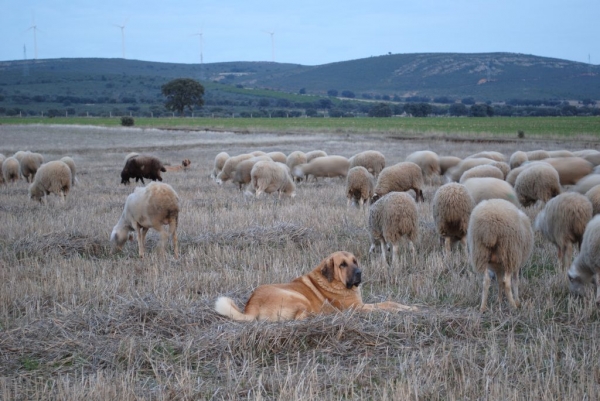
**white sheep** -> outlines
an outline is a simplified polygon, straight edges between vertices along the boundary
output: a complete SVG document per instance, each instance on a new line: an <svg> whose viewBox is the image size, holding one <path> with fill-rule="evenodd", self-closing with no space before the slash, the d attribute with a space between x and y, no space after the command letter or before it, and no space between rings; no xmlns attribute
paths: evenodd
<svg viewBox="0 0 600 401"><path fill-rule="evenodd" d="M298 165L304 164L307 163L307 159L305 153L301 151L293 151L287 156L286 160L286 164L290 169L291 172ZM293 177L294 180L297 180L296 177Z"/></svg>
<svg viewBox="0 0 600 401"><path fill-rule="evenodd" d="M474 270L483 273L483 285L480 311L484 312L487 307L487 300L491 281L490 272L494 273L498 281L499 290L498 297L500 306L502 299L502 288L512 308L516 308L520 306L518 291L519 271L529 258L533 248L534 237L529 218L513 204L502 199L494 199L481 202L472 211L468 228L467 239L471 264Z"/></svg>
<svg viewBox="0 0 600 401"><path fill-rule="evenodd" d="M438 234L444 238L446 251L450 252L453 243L460 241L466 251L466 237L469 223L470 215L474 206L473 200L465 186L457 183L449 183L442 186L436 191L432 204L434 220Z"/></svg>
<svg viewBox="0 0 600 401"><path fill-rule="evenodd" d="M263 156L258 156L242 161L238 163L233 174L232 181L234 184L238 184L240 191L248 184L251 182L251 171L254 165L259 161L273 161L270 157L266 155L261 155Z"/></svg>
<svg viewBox="0 0 600 401"><path fill-rule="evenodd" d="M507 163L503 162L498 162L498 161L488 164L497 168L503 173L503 178L501 179L505 179L511 170L510 166Z"/></svg>
<svg viewBox="0 0 600 401"><path fill-rule="evenodd" d="M416 164L421 168L423 176L424 181L429 184L433 184L435 179L438 179L441 170L439 160L439 156L433 151L424 150L422 151L417 151L410 154L406 157L405 161L412 162Z"/></svg>
<svg viewBox="0 0 600 401"><path fill-rule="evenodd" d="M536 161L546 159L550 157L549 153L547 151L543 150L533 150L535 151L530 151L526 152L527 157L529 162L530 161Z"/></svg>
<svg viewBox="0 0 600 401"><path fill-rule="evenodd" d="M506 159L505 155L499 152L495 151L483 151L469 156L466 158L485 158L500 162L504 162L507 160Z"/></svg>
<svg viewBox="0 0 600 401"><path fill-rule="evenodd" d="M179 210L179 197L172 187L166 183L152 182L144 187L138 187L127 197L122 215L112 231L110 238L117 250L121 249L127 240L131 232L136 231L140 258L144 258L144 245L147 232L152 228L159 232L161 237L160 246L160 251L162 255L170 234L172 238L175 259L179 257L177 237L177 230ZM164 225L169 225L169 233L164 229Z"/></svg>
<svg viewBox="0 0 600 401"><path fill-rule="evenodd" d="M314 151L310 151L305 154L306 158L306 163L310 163L312 160L317 158L322 157L328 156L328 155L325 151L319 150L312 150Z"/></svg>
<svg viewBox="0 0 600 401"><path fill-rule="evenodd" d="M561 185L574 185L582 178L592 172L594 166L585 159L577 157L563 157L559 158L551 158L543 159L542 162L552 165L557 171L559 175Z"/></svg>
<svg viewBox="0 0 600 401"><path fill-rule="evenodd" d="M583 150L573 151L573 156L579 157L583 157L591 155L596 155L596 154L600 155L600 151L599 151L595 149L585 149Z"/></svg>
<svg viewBox="0 0 600 401"><path fill-rule="evenodd" d="M221 171L217 174L216 182L221 185L223 183L233 178L237 166L240 162L256 157L251 154L242 154L235 156L229 157L225 162Z"/></svg>
<svg viewBox="0 0 600 401"><path fill-rule="evenodd" d="M514 186L518 177L523 171L529 167L539 164L544 163L540 161L535 161L533 162L526 162L524 163L518 167L512 169L505 178L505 181L509 183L510 185Z"/></svg>
<svg viewBox="0 0 600 401"><path fill-rule="evenodd" d="M380 174L377 180L376 186L374 190L373 201L374 201L387 194L394 191L403 192L411 190L415 191L417 201L424 201L423 193L422 189L424 185L423 180L422 171L419 166L412 162L401 162L383 169Z"/></svg>
<svg viewBox="0 0 600 401"><path fill-rule="evenodd" d="M258 199L262 193L272 194L271 193L277 192L280 199L282 196L295 197L295 185L290 174L289 168L286 164L270 161L258 161L253 167L251 171L251 185Z"/></svg>
<svg viewBox="0 0 600 401"><path fill-rule="evenodd" d="M27 151L21 158L19 162L20 166L20 172L21 176L25 178L28 183L34 182L35 175L37 171L43 163L44 160L42 155L38 153Z"/></svg>
<svg viewBox="0 0 600 401"><path fill-rule="evenodd" d="M590 154L582 156L582 158L586 160L595 166L599 166L600 164L600 152L598 152L596 153Z"/></svg>
<svg viewBox="0 0 600 401"><path fill-rule="evenodd" d="M313 176L316 180L320 177L346 177L351 164L348 159L342 156L337 156L327 156L314 159L309 163L297 165L292 170L292 175L299 180L309 176Z"/></svg>
<svg viewBox="0 0 600 401"><path fill-rule="evenodd" d="M593 281L596 288L596 304L600 307L600 214L591 220L587 225L585 229L579 254L570 267L568 273L570 291L574 294L583 297L585 285Z"/></svg>
<svg viewBox="0 0 600 401"><path fill-rule="evenodd" d="M29 195L30 199L36 200L41 202L43 198L51 193L58 195L61 199L64 202L71 188L71 171L67 164L59 160L55 161L51 161L42 165L38 170L33 181L29 187Z"/></svg>
<svg viewBox="0 0 600 401"><path fill-rule="evenodd" d="M278 151L273 151L275 152L269 152L265 155L267 156L273 160L273 161L283 163L285 164L287 160L287 156L282 152Z"/></svg>
<svg viewBox="0 0 600 401"><path fill-rule="evenodd" d="M213 166L213 170L211 174L211 178L216 179L219 174L222 170L226 161L230 158L229 154L225 152L220 152L220 153L216 155Z"/></svg>
<svg viewBox="0 0 600 401"><path fill-rule="evenodd" d="M593 187L600 184L600 174L589 174L578 181L571 189L571 191L580 193L585 194Z"/></svg>
<svg viewBox="0 0 600 401"><path fill-rule="evenodd" d="M76 166L74 161L71 157L67 156L64 157L59 160L63 161L63 162L68 165L71 171L71 176L72 182L71 180L71 185L74 186L77 180L76 177Z"/></svg>
<svg viewBox="0 0 600 401"><path fill-rule="evenodd" d="M573 250L573 243L580 245L586 225L592 217L593 208L591 203L587 197L578 193L563 193L550 200L536 218L535 223L536 230L541 232L544 238L553 243L558 248L558 258L563 269L566 270L571 262Z"/></svg>
<svg viewBox="0 0 600 401"><path fill-rule="evenodd" d="M536 203L538 200L545 203L561 193L561 187L558 172L551 166L544 163L538 163L527 168L519 174L515 182L514 188L520 203L526 207Z"/></svg>
<svg viewBox="0 0 600 401"><path fill-rule="evenodd" d="M417 239L418 235L418 215L416 203L412 197L404 192L391 192L377 200L369 209L369 222L368 222L371 244L369 252L371 253L375 250L377 242L381 245L382 259L383 263L387 265L386 254L386 248L391 245L392 251L392 264L396 264L399 256L399 243L403 237L407 237L412 255L414 256L415 252L414 243Z"/></svg>
<svg viewBox="0 0 600 401"><path fill-rule="evenodd" d="M463 184L467 189L474 200L475 204L479 204L481 201L491 199L503 199L512 203L516 206L520 206L517 195L513 187L508 183L500 179L488 177L474 177L476 178L471 178L463 182Z"/></svg>
<svg viewBox="0 0 600 401"><path fill-rule="evenodd" d="M471 178L480 177L491 177L499 179L504 180L504 175L502 171L498 168L490 164L484 164L471 168L463 173L459 181L462 184L467 180Z"/></svg>
<svg viewBox="0 0 600 401"><path fill-rule="evenodd" d="M381 171L385 168L386 164L385 156L381 152L373 150L367 150L354 155L349 159L350 163L350 168L360 166L365 167L374 177L378 177Z"/></svg>
<svg viewBox="0 0 600 401"><path fill-rule="evenodd" d="M509 164L511 169L514 169L520 166L524 163L528 161L528 158L526 153L522 151L515 151L511 156L509 160Z"/></svg>
<svg viewBox="0 0 600 401"><path fill-rule="evenodd" d="M468 158L463 160L458 164L447 171L445 175L448 182L458 182L463 173L476 166L495 163L496 161L491 159L485 158Z"/></svg>
<svg viewBox="0 0 600 401"><path fill-rule="evenodd" d="M255 157L260 156L265 156L267 153L263 151L259 150L254 151L250 152L251 155Z"/></svg>
<svg viewBox="0 0 600 401"><path fill-rule="evenodd" d="M346 181L346 186L347 206L349 207L351 203L356 204L361 210L363 206L368 206L369 201L372 197L374 192L374 177L364 166L356 166L349 169Z"/></svg>
<svg viewBox="0 0 600 401"><path fill-rule="evenodd" d="M566 150L554 150L552 151L547 151L549 158L572 157L575 155L570 151Z"/></svg>
<svg viewBox="0 0 600 401"><path fill-rule="evenodd" d="M454 156L439 156L440 174L442 177L446 174L448 170L458 165L462 160L461 158Z"/></svg>
<svg viewBox="0 0 600 401"><path fill-rule="evenodd" d="M585 194L592 204L593 208L593 215L599 214L600 212L600 185L596 185L596 186L592 188Z"/></svg>
<svg viewBox="0 0 600 401"><path fill-rule="evenodd" d="M3 178L6 183L14 183L20 179L20 165L18 160L14 157L8 157L3 161L2 166L2 172Z"/></svg>

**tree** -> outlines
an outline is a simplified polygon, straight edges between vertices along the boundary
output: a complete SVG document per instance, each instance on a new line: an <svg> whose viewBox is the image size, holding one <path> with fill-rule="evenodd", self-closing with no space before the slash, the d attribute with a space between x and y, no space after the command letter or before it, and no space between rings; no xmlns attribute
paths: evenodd
<svg viewBox="0 0 600 401"><path fill-rule="evenodd" d="M391 117L392 115L392 110L390 106L388 104L384 103L378 103L371 108L368 113L369 117Z"/></svg>
<svg viewBox="0 0 600 401"><path fill-rule="evenodd" d="M468 114L468 110L466 106L464 104L460 103L454 103L449 107L449 111L450 115L457 116L464 116Z"/></svg>
<svg viewBox="0 0 600 401"><path fill-rule="evenodd" d="M331 89L327 91L328 96L334 97L338 96L338 90L335 89Z"/></svg>
<svg viewBox="0 0 600 401"><path fill-rule="evenodd" d="M167 98L165 106L168 110L179 112L182 116L186 107L191 111L194 106L202 107L204 103L203 97L204 93L204 87L198 82L192 79L186 78L179 78L162 85L161 90L162 94Z"/></svg>

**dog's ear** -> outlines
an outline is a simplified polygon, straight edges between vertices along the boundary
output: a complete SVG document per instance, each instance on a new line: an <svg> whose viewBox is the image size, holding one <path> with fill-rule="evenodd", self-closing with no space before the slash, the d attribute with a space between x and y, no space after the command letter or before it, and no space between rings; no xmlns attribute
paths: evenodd
<svg viewBox="0 0 600 401"><path fill-rule="evenodd" d="M323 268L321 269L321 273L326 277L329 282L332 282L334 278L334 262L332 256L325 261L323 263Z"/></svg>

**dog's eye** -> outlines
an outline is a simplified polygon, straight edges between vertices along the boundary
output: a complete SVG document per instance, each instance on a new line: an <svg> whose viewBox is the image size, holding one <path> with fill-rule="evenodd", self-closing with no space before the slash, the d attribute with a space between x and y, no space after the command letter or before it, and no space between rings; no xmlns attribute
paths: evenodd
<svg viewBox="0 0 600 401"><path fill-rule="evenodd" d="M574 278L569 275L568 274L568 278L571 283L574 279Z"/></svg>
<svg viewBox="0 0 600 401"><path fill-rule="evenodd" d="M345 261L341 263L340 266L341 267L345 268L346 266L347 268L347 264Z"/></svg>

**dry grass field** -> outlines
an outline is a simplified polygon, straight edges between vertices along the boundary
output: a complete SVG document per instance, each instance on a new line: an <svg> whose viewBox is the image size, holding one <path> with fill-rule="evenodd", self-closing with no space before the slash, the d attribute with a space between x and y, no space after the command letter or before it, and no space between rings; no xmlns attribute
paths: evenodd
<svg viewBox="0 0 600 401"><path fill-rule="evenodd" d="M498 306L496 285L492 286L488 312L479 314L482 277L473 273L464 254L458 251L446 258L434 229L431 204L436 187L425 188L425 203L419 205L420 231L414 259L404 248L399 266L383 267L378 253L370 256L365 214L347 208L343 182L336 179L298 185L296 198L278 201L273 197L246 199L231 182L220 187L209 178L214 156L223 149L232 155L254 150L284 151L320 149L345 156L367 149L381 150L391 165L416 150L430 149L442 155L465 156L483 150L501 151L508 156L516 149L582 149L588 142L533 141L461 142L400 140L373 134L243 134L65 126L0 126L0 152L8 156L21 149L43 153L46 161L69 155L77 162L79 182L63 205L54 195L45 206L28 200L26 182L0 186L0 400L275 399L306 400L372 399L377 400L594 400L600 398L600 316L589 287L589 296L582 300L569 295L565 273L559 270L556 249L536 235L533 256L521 272L521 309L514 311ZM366 302L389 300L421 307L418 313L377 312L369 315L349 312L286 323L237 323L216 314L212 308L218 295L228 295L241 306L255 287L264 283L286 282L312 269L325 257L337 249L355 253L363 268L363 297ZM181 198L179 234L181 258L174 259L170 248L164 260L157 253L158 235L152 229L148 235L146 259L138 259L136 242L129 242L121 253L113 253L108 239L134 186L119 185L124 156L131 151L148 152L173 165L188 157L192 162L189 172L163 173L164 182L171 184ZM539 209L531 208L525 212L533 218Z"/></svg>

